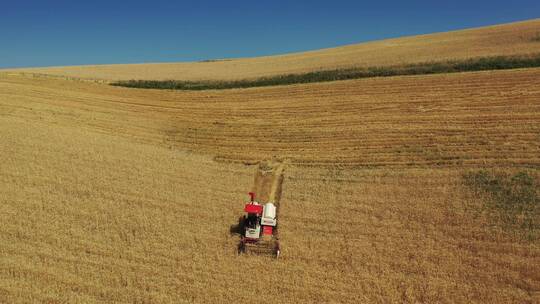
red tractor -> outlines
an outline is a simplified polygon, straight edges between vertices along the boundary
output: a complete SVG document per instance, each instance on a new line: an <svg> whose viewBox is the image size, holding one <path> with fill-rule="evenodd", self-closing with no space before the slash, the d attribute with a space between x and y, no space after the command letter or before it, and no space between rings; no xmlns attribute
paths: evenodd
<svg viewBox="0 0 540 304"><path fill-rule="evenodd" d="M245 204L244 210L247 214L240 218L240 225L242 232L242 237L239 248L239 252L247 252L261 254L271 254L279 257L280 252L279 243L276 235L277 229L277 221L276 217L277 213L277 207L271 202L261 205L259 202L255 201L255 194L250 191L250 202Z"/></svg>

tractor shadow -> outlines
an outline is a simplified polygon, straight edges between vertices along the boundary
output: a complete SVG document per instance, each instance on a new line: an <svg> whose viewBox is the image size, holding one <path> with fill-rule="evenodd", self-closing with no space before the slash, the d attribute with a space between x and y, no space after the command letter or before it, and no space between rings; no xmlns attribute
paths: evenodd
<svg viewBox="0 0 540 304"><path fill-rule="evenodd" d="M230 226L229 231L230 235L232 236L239 235L237 236L241 236L243 235L244 227L245 216L240 216L238 220L238 223L235 224Z"/></svg>

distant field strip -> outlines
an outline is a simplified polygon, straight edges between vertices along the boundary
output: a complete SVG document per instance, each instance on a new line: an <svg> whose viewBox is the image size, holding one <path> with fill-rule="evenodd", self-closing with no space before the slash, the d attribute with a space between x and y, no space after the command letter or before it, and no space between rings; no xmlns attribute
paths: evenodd
<svg viewBox="0 0 540 304"><path fill-rule="evenodd" d="M377 77L436 74L478 71L540 67L540 54L521 56L501 56L473 58L466 60L454 60L439 62L429 62L404 65L341 69L317 71L300 74L293 74L281 75L252 79L225 81L215 81L211 80L201 81L161 80L131 80L114 82L110 85L134 88L179 90L203 90L259 87L333 81Z"/></svg>

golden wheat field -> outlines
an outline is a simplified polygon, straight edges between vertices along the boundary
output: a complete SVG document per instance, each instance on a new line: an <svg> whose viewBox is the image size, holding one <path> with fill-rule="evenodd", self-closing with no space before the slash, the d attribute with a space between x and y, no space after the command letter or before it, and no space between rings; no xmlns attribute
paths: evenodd
<svg viewBox="0 0 540 304"><path fill-rule="evenodd" d="M130 64L38 68L17 69L12 71L33 74L109 81L114 80L145 79L165 80L169 79L182 80L227 80L253 78L291 73L300 73L319 70L355 67L384 66L427 62L454 59L464 59L482 56L513 55L540 53L540 44L536 39L540 31L540 18L521 22L449 32L392 39L300 53L264 57L232 59L203 62L182 63Z"/></svg>
<svg viewBox="0 0 540 304"><path fill-rule="evenodd" d="M195 92L120 88L98 83L26 75L10 72L0 73L0 303L249 303L254 301L280 303L540 303L540 239L501 225L485 206L486 197L464 186L463 176L469 171L483 169L511 174L524 170L534 177L538 188L540 161L540 68L380 78L260 88L199 91ZM259 160L281 161L285 164L279 214L280 259L237 254L238 237L230 233L253 186ZM115 66L117 74L94 68L75 70L78 77L116 78L140 72ZM524 27L523 38L540 22L535 21L481 29L487 33ZM411 42L437 37L461 39L480 31L475 30L412 38ZM537 51L517 44L500 52ZM496 51L484 45L474 52L484 55ZM307 54L322 64L324 51ZM448 52L446 59L474 54ZM228 77L225 71L216 68L215 77ZM261 69L255 73L284 72L278 68L273 71ZM413 46L402 54L421 52ZM154 70L147 75L171 75ZM297 59L304 68L311 63Z"/></svg>

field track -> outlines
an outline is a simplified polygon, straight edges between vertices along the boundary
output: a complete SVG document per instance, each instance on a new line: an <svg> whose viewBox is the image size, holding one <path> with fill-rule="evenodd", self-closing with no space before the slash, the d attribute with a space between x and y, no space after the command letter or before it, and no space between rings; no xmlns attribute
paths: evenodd
<svg viewBox="0 0 540 304"><path fill-rule="evenodd" d="M261 203L272 202L279 208L279 205L282 193L282 184L285 164L273 161L263 161L259 163L258 168L255 174L254 183L252 191L256 196L256 200Z"/></svg>

